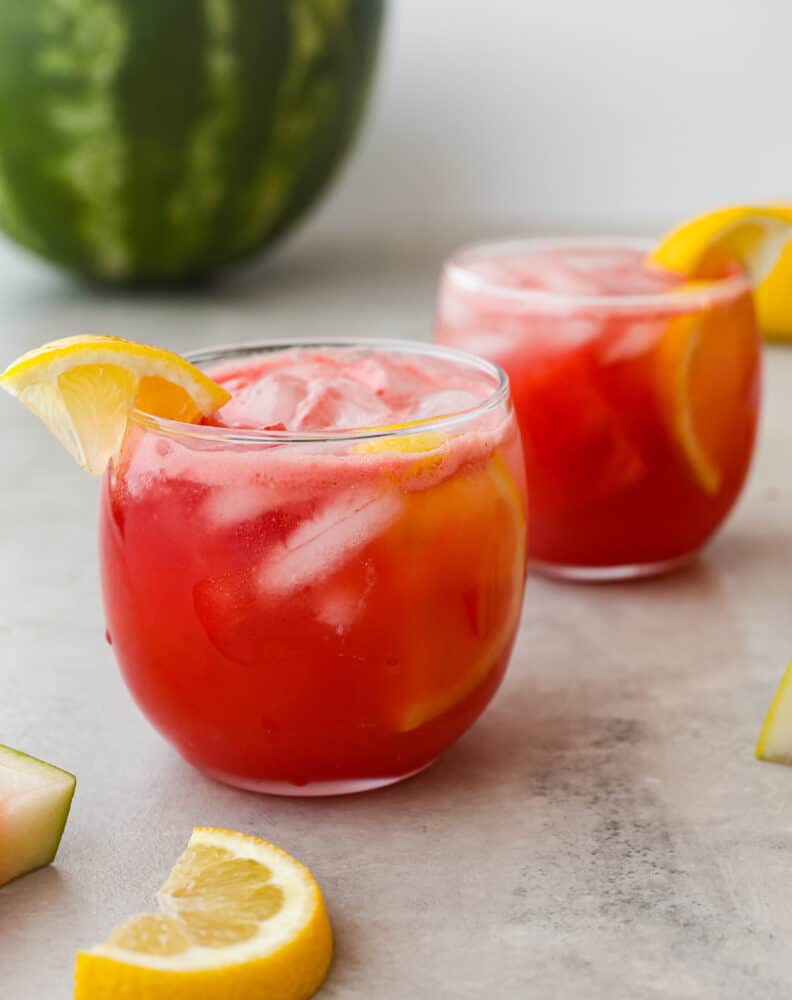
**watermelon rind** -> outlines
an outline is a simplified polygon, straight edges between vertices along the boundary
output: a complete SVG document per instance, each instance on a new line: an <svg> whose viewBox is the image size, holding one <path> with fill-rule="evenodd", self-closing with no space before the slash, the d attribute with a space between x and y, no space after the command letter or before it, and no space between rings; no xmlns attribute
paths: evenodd
<svg viewBox="0 0 792 1000"><path fill-rule="evenodd" d="M55 859L67 821L77 780L74 775L42 760L4 745L0 745L0 885L49 864Z"/></svg>

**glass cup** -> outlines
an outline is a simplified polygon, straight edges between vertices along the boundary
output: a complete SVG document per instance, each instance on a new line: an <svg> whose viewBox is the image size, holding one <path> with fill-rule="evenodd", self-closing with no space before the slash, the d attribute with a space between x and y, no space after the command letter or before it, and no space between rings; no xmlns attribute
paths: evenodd
<svg viewBox="0 0 792 1000"><path fill-rule="evenodd" d="M123 450L104 478L100 513L101 567L109 636L129 689L148 718L189 762L221 781L256 791L289 795L336 794L370 789L400 780L426 767L472 725L494 694L507 667L520 616L525 570L524 463L506 375L496 366L458 351L407 342L373 341L263 343L200 351L189 359L210 373L221 364L251 365L265 353L298 346L405 356L424 366L443 361L482 386L482 401L471 410L394 426L319 434L240 430L182 423L133 412Z"/></svg>
<svg viewBox="0 0 792 1000"><path fill-rule="evenodd" d="M649 246L633 240L527 240L477 245L458 251L445 264L437 301L435 339L491 359L508 371L523 441L530 506L529 558L539 570L558 577L587 580L610 580L654 575L688 563L719 527L741 492L753 452L760 396L760 344L750 287L743 273L726 273L721 280L691 282L651 269L644 263Z"/></svg>

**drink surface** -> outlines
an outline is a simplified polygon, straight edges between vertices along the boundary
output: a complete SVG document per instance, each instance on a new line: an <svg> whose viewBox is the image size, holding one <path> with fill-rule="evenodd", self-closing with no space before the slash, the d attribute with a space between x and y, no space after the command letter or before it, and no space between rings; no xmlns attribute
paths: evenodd
<svg viewBox="0 0 792 1000"><path fill-rule="evenodd" d="M682 285L684 281L679 276L646 267L642 250L628 248L580 245L547 250L543 252L515 251L493 255L471 256L465 263L468 274L490 287L505 290L546 292L575 297L644 296L662 294Z"/></svg>
<svg viewBox="0 0 792 1000"><path fill-rule="evenodd" d="M694 552L711 536L734 503L746 476L755 437L759 394L759 344L750 291L740 275L726 276L723 281L687 285L677 276L647 268L643 251L630 246L580 243L569 245L504 245L463 252L447 266L437 305L436 340L494 359L507 370L523 437L531 511L530 556L548 566L571 572L591 570L635 572L671 564Z"/></svg>
<svg viewBox="0 0 792 1000"><path fill-rule="evenodd" d="M190 761L228 781L268 790L384 783L424 767L470 726L495 692L505 669L519 618L525 563L524 475L518 430L508 400L481 408L498 388L491 373L432 354L393 355L381 350L298 349L229 361L209 371L233 393L232 401L201 427L186 435L134 422L118 464L105 478L101 517L103 583L110 635L128 685L148 716ZM469 417L448 424L412 422L473 408ZM392 429L372 437L330 433L373 425Z"/></svg>
<svg viewBox="0 0 792 1000"><path fill-rule="evenodd" d="M460 369L457 363L419 355L402 357L375 350L295 348L264 356L252 363L234 363L213 369L212 376L232 394L232 400L205 422L211 425L231 428L272 429L296 432L326 432L385 427L457 413L473 408L492 393L492 383L483 373Z"/></svg>

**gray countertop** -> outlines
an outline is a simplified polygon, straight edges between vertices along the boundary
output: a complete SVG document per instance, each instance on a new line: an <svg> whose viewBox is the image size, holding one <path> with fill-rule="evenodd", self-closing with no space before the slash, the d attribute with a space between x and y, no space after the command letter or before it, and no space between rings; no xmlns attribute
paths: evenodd
<svg viewBox="0 0 792 1000"><path fill-rule="evenodd" d="M151 905L156 890L196 824L220 825L263 835L292 851L311 867L325 891L337 937L337 959L322 998L520 998L787 998L792 985L792 770L755 762L752 749L765 711L792 649L792 349L770 348L766 356L767 396L759 451L749 488L727 527L699 564L673 577L633 585L581 586L529 580L519 642L504 686L482 721L436 766L406 783L355 798L304 801L259 797L215 784L190 768L150 728L127 695L103 635L95 546L96 483L79 471L39 424L8 397L0 401L0 739L75 771L79 787L56 865L0 889L0 994L4 1000L67 1000L74 952L103 939L116 922ZM1 364L45 340L75 332L105 332L157 341L178 350L209 343L285 334L428 335L434 279L444 247L394 253L373 247L300 246L299 242L270 265L205 291L137 298L74 286L5 249L0 250Z"/></svg>

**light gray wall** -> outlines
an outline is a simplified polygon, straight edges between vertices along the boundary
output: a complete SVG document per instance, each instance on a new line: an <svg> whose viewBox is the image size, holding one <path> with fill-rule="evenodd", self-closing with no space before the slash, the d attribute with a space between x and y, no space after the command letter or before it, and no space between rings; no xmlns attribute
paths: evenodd
<svg viewBox="0 0 792 1000"><path fill-rule="evenodd" d="M361 233L404 240L426 231L518 230L529 227L628 230L655 228L719 203L786 196L792 201L792 0L392 0L386 47L368 130L349 169L306 233Z"/></svg>

